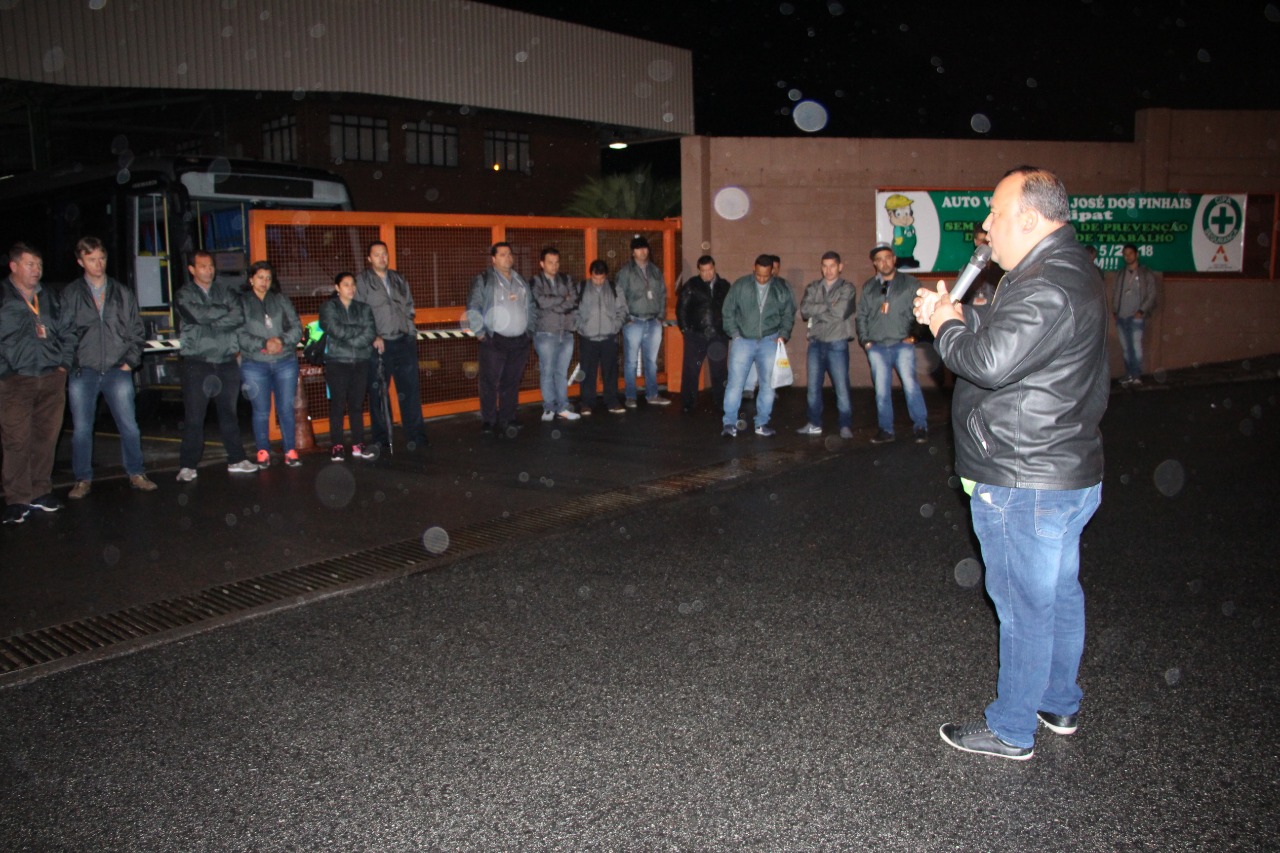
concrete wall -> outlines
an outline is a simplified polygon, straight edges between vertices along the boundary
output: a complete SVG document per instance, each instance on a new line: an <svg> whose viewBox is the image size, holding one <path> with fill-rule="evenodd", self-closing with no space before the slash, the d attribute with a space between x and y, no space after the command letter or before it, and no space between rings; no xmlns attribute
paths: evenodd
<svg viewBox="0 0 1280 853"><path fill-rule="evenodd" d="M806 283L818 277L820 255L827 250L839 251L845 260L845 277L859 284L874 273L866 254L875 241L874 193L882 187L990 189L1005 171L1024 162L1045 166L1060 175L1072 194L1172 191L1274 193L1280 190L1280 112L1220 112L1155 110L1139 112L1135 142L1083 143L969 140L687 137L682 142L683 220L682 275L693 274L695 258L704 253L715 255L721 274L730 279L748 273L753 258L762 251L781 255L784 276L795 286L797 303ZM1280 283L1221 278L1167 278L1161 304L1147 331L1148 371L1280 352ZM724 187L741 187L751 199L750 212L740 220L726 220L713 210L714 195ZM799 383L805 378L805 337L798 317L790 348ZM871 384L866 359L856 354L851 359L851 382L862 387ZM1122 373L1118 344L1113 334L1115 375Z"/></svg>

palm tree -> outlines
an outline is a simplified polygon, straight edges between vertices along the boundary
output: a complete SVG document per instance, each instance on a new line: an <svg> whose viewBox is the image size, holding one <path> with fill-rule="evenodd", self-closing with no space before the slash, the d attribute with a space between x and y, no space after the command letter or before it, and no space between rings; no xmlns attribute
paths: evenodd
<svg viewBox="0 0 1280 853"><path fill-rule="evenodd" d="M654 180L650 166L645 165L629 173L590 178L576 190L570 203L565 210L566 215L595 218L658 219L678 215L680 211L680 182L673 179Z"/></svg>

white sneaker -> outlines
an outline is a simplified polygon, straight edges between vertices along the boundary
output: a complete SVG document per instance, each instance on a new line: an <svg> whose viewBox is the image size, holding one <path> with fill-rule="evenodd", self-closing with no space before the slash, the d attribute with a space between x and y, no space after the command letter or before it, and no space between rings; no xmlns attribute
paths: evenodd
<svg viewBox="0 0 1280 853"><path fill-rule="evenodd" d="M822 435L822 427L818 425L810 423L807 423L805 426L797 430L797 433L803 435Z"/></svg>
<svg viewBox="0 0 1280 853"><path fill-rule="evenodd" d="M544 411L541 416L541 420L544 422L548 422L552 421L555 417L555 413L550 411Z"/></svg>
<svg viewBox="0 0 1280 853"><path fill-rule="evenodd" d="M577 421L582 416L571 410L567 409L559 412L557 416L562 419L570 421Z"/></svg>
<svg viewBox="0 0 1280 853"><path fill-rule="evenodd" d="M198 472L192 468L181 468L176 477L177 481L182 482L188 482L193 481L198 478Z"/></svg>
<svg viewBox="0 0 1280 853"><path fill-rule="evenodd" d="M256 473L260 470L258 465L246 459L237 463L228 465L227 468L228 472L237 473Z"/></svg>

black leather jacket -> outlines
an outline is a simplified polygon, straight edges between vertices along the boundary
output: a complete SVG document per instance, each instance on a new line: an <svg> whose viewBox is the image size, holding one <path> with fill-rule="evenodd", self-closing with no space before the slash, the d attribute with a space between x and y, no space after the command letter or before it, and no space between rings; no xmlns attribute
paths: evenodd
<svg viewBox="0 0 1280 853"><path fill-rule="evenodd" d="M1003 280L985 315L966 310L966 322L950 321L939 328L935 346L946 364L958 376L953 401L957 473L963 477L994 486L1052 490L1085 489L1102 481L1103 451L1099 424L1108 402L1110 381L1106 342L1107 310L1103 280L1069 224L1046 236Z"/></svg>
<svg viewBox="0 0 1280 853"><path fill-rule="evenodd" d="M707 283L700 276L694 275L679 286L677 293L677 324L682 332L698 334L708 338L725 335L723 328L723 305L730 286L729 282L717 276L713 282Z"/></svg>

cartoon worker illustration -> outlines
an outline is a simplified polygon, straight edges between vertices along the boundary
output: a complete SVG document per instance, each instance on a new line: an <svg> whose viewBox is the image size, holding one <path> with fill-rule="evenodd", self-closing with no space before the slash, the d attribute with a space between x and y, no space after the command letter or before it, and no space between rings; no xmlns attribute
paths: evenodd
<svg viewBox="0 0 1280 853"><path fill-rule="evenodd" d="M895 194L889 196L885 203L886 212L893 229L892 243L897 259L897 268L918 268L920 263L913 257L917 242L916 230L914 226L913 200L901 194Z"/></svg>

